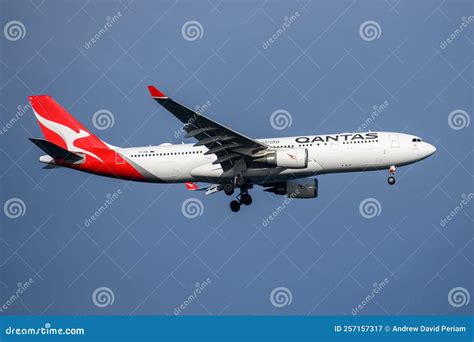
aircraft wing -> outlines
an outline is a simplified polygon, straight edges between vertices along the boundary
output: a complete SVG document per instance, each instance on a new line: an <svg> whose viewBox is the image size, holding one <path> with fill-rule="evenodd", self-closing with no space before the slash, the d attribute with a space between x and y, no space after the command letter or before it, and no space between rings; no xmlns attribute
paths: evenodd
<svg viewBox="0 0 474 342"><path fill-rule="evenodd" d="M148 86L151 96L184 124L183 128L187 133L186 138L194 138L199 141L193 146L206 146L209 150L204 154L213 154L217 155L217 160L212 164L220 164L224 171L231 169L238 161L252 155L257 152L268 148L268 146L233 130L210 119L174 101L159 90L153 86Z"/></svg>

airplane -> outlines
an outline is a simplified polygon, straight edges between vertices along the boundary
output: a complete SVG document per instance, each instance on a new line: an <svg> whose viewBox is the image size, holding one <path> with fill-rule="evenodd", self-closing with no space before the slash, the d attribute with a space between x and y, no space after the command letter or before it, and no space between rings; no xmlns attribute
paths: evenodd
<svg viewBox="0 0 474 342"><path fill-rule="evenodd" d="M436 151L435 147L415 135L392 132L362 132L255 139L242 134L178 103L153 86L148 86L151 97L184 124L185 137L198 140L191 144L176 144L164 143L160 145L124 148L111 145L101 140L72 116L49 95L30 96L29 101L45 139L33 138L29 139L47 154L38 159L49 168L60 166L99 175L133 181L156 183L184 183L189 191L205 191L206 195L222 191L231 197L237 189L238 194L230 203L230 209L237 213L243 205L251 205L252 198L248 191L257 185L269 192L294 198L314 198L318 196L318 181L316 177L323 174L380 170L388 170L388 184L395 184L395 174L397 167L408 165L429 157ZM203 187L197 186L198 182L209 183Z"/></svg>

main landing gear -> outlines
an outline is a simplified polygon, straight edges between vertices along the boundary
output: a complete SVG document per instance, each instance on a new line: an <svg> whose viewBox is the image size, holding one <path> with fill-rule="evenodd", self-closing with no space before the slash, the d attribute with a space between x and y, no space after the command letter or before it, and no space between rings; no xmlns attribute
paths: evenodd
<svg viewBox="0 0 474 342"><path fill-rule="evenodd" d="M239 211L242 204L245 205L250 205L252 202L252 197L246 192L241 192L237 197L237 199L230 202L230 207L233 212L237 212Z"/></svg>
<svg viewBox="0 0 474 342"><path fill-rule="evenodd" d="M245 180L242 176L238 175L239 176L236 176L233 182L227 183L224 185L223 189L226 195L230 196L233 195L235 187L240 187L238 188L244 189L245 184Z"/></svg>
<svg viewBox="0 0 474 342"><path fill-rule="evenodd" d="M235 184L239 187L243 187L245 183L245 179L242 176L238 175L235 179Z"/></svg>
<svg viewBox="0 0 474 342"><path fill-rule="evenodd" d="M252 197L247 193L242 193L240 196L241 203L243 203L245 205L250 205L252 202Z"/></svg>
<svg viewBox="0 0 474 342"><path fill-rule="evenodd" d="M389 176L387 180L388 184L390 185L394 185L396 181L394 175L396 171L396 168L393 164L389 169Z"/></svg>
<svg viewBox="0 0 474 342"><path fill-rule="evenodd" d="M228 183L224 185L224 191L226 195L231 196L234 192L234 184L230 183Z"/></svg>
<svg viewBox="0 0 474 342"><path fill-rule="evenodd" d="M224 192L230 197L234 192L235 187L240 187L240 192L236 199L230 202L230 207L233 212L238 212L242 204L245 205L250 205L252 202L252 198L250 194L248 194L248 186L245 186L245 179L241 176L237 176L234 181L234 183L228 183L224 185Z"/></svg>

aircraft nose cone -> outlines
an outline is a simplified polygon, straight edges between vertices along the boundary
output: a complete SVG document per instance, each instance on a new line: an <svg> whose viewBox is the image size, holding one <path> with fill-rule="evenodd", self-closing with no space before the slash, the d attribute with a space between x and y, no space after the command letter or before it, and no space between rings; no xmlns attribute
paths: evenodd
<svg viewBox="0 0 474 342"><path fill-rule="evenodd" d="M428 143L427 144L427 152L428 156L430 156L436 152L436 147Z"/></svg>

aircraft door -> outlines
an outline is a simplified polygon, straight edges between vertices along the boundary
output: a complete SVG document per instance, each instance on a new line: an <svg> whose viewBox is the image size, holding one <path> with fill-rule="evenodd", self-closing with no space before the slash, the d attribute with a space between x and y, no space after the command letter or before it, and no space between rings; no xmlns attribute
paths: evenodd
<svg viewBox="0 0 474 342"><path fill-rule="evenodd" d="M393 148L398 148L400 147L399 142L398 136L393 134L391 134L390 137L390 147Z"/></svg>
<svg viewBox="0 0 474 342"><path fill-rule="evenodd" d="M115 152L115 163L116 165L120 165L125 164L125 160L119 153Z"/></svg>

